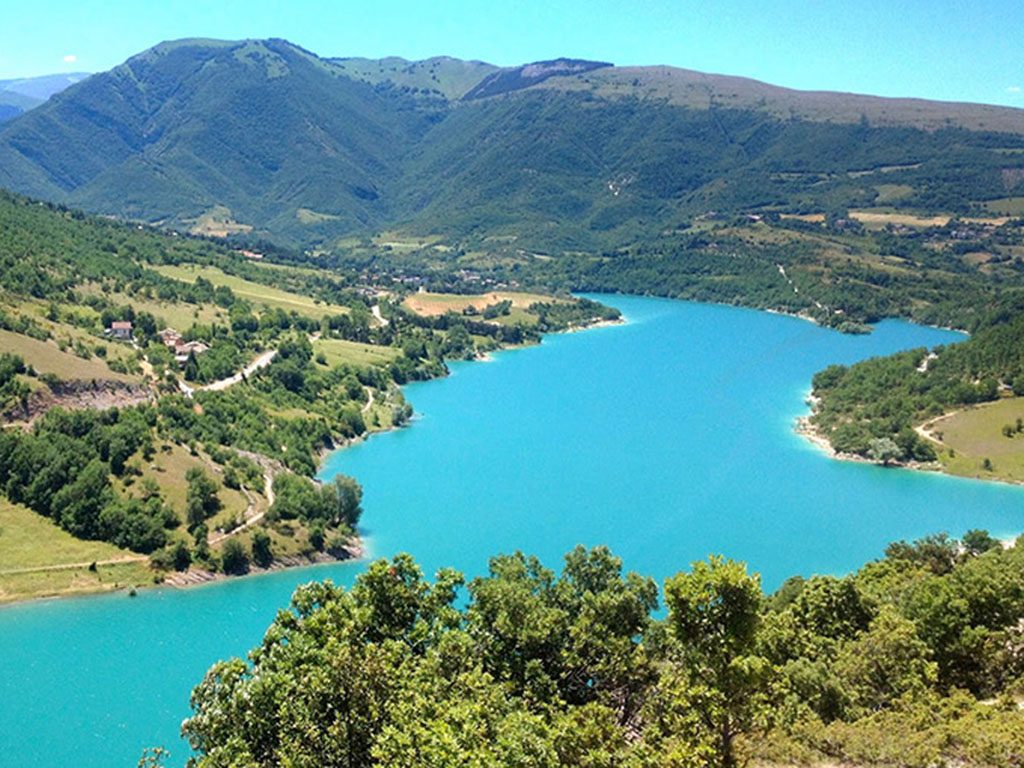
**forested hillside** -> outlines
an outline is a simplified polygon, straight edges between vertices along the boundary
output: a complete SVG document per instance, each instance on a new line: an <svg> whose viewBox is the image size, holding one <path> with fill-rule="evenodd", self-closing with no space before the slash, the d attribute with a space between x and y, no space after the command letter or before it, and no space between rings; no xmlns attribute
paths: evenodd
<svg viewBox="0 0 1024 768"><path fill-rule="evenodd" d="M231 765L421 766L425 765L644 766L831 765L1010 767L1018 765L1024 746L1024 719L1018 705L1024 663L1019 617L1024 611L1024 545L1006 549L982 531L971 531L959 542L940 536L890 546L884 558L847 577L794 578L768 598L742 564L714 556L667 580L660 592L654 580L623 571L621 562L603 548L570 552L559 575L520 553L492 558L489 573L468 583L456 572L442 569L431 584L407 554L371 565L350 590L319 582L300 587L247 660L235 659L216 664L192 693L193 715L183 726L203 768Z"/></svg>
<svg viewBox="0 0 1024 768"><path fill-rule="evenodd" d="M702 215L744 212L814 214L880 207L960 215L1013 204L1023 184L1024 117L1020 110L790 91L750 81L663 68L618 69L600 62L559 60L503 69L445 58L419 62L324 59L281 40L232 42L189 40L161 44L69 90L0 131L0 186L87 209L211 234L263 236L287 244L336 250L365 237L391 232L433 237L452 250L489 238L544 253L591 252L657 239Z"/></svg>

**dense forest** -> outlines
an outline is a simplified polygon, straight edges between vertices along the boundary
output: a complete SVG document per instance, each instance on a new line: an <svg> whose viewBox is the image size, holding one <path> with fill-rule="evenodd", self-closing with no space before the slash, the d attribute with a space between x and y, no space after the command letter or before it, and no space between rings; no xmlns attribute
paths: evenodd
<svg viewBox="0 0 1024 768"><path fill-rule="evenodd" d="M430 583L407 555L373 563L350 590L319 582L300 587L248 658L217 663L192 693L193 716L183 724L200 766L420 766L426 765L603 766L739 766L754 758L760 764L948 765L999 767L1017 766L1024 747L1024 720L1016 703L1024 670L1019 618L1024 612L1024 546L1005 548L979 530L957 541L941 536L890 545L883 558L846 577L793 578L768 597L742 564L714 556L667 580L660 593L654 580L622 571L622 563L604 548L569 552L559 575L522 553L492 558L488 574L467 583L458 572L442 569Z"/></svg>

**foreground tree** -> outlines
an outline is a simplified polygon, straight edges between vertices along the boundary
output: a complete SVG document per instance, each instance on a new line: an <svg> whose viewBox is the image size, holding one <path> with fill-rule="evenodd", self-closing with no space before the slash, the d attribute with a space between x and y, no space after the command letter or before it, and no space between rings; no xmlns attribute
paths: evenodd
<svg viewBox="0 0 1024 768"><path fill-rule="evenodd" d="M743 564L713 556L709 561L695 563L690 573L682 573L668 580L665 590L669 613L668 622L673 641L671 648L676 703L700 713L700 726L693 735L696 742L711 745L703 753L712 764L731 768L739 763L735 742L738 736L766 730L770 722L771 709L768 693L772 670L768 661L755 653L762 595L757 577L748 575Z"/></svg>
<svg viewBox="0 0 1024 768"><path fill-rule="evenodd" d="M324 582L297 589L290 610L280 612L247 662L236 658L216 665L192 694L193 716L183 725L199 768L237 767L502 766L605 768L732 768L753 757L770 764L815 763L1018 768L1024 743L1024 716L1012 701L1024 664L1017 624L1024 608L1024 551L994 549L958 560L941 576L914 559L918 549L908 544L849 578L818 577L788 582L769 602L743 565L716 556L666 581L668 616L655 621L656 591L651 580L622 572L621 562L604 548L573 550L559 575L523 553L501 556L460 595L462 575L445 569L429 584L409 555L372 563L349 591ZM964 691L945 693L943 677L1004 697L983 703Z"/></svg>

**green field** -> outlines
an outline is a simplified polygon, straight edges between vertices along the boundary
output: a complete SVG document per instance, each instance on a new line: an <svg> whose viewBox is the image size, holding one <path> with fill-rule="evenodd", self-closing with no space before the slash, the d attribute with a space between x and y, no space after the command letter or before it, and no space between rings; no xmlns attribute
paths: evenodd
<svg viewBox="0 0 1024 768"><path fill-rule="evenodd" d="M228 312L213 304L199 306L183 302L169 302L116 292L105 292L104 297L117 304L130 306L137 312L149 312L157 318L161 328L168 327L185 330L195 323L210 324L215 321L226 322ZM96 286L88 286L82 289L82 293L101 293Z"/></svg>
<svg viewBox="0 0 1024 768"><path fill-rule="evenodd" d="M1024 195L1017 197L1008 197L990 201L985 203L985 207L994 213L1011 216L1024 216Z"/></svg>
<svg viewBox="0 0 1024 768"><path fill-rule="evenodd" d="M200 275L216 286L227 286L239 297L270 308L278 308L311 317L319 318L325 315L346 313L350 310L344 306L322 303L311 298L258 283L236 276L227 274L215 267L191 265L162 265L153 268L166 276L191 283Z"/></svg>
<svg viewBox="0 0 1024 768"><path fill-rule="evenodd" d="M89 380L93 379L126 381L131 382L138 381L137 377L128 376L111 371L104 361L98 358L84 359L70 352L62 352L53 341L42 341L23 335L0 329L0 350L19 355L39 373L50 373L67 380ZM90 338L92 344L104 344L109 348L114 343Z"/></svg>
<svg viewBox="0 0 1024 768"><path fill-rule="evenodd" d="M0 497L0 603L48 596L113 590L128 586L151 583L153 575L146 558L103 542L85 541L77 539L33 511ZM89 570L89 563L128 559L132 561L97 566L95 571Z"/></svg>
<svg viewBox="0 0 1024 768"><path fill-rule="evenodd" d="M945 470L953 474L970 477L1024 482L1024 433L1006 437L1002 431L1005 425L1015 425L1017 418L1024 419L1024 398L1005 398L994 403L969 408L933 422L929 429L933 434L942 438L939 444L947 450L939 450L939 456ZM991 462L992 470L986 470L983 465L986 458Z"/></svg>
<svg viewBox="0 0 1024 768"><path fill-rule="evenodd" d="M320 339L313 343L314 354L324 353L328 365L332 367L341 364L347 364L359 367L363 367L375 365L386 365L399 356L400 350L390 347L385 347L338 339Z"/></svg>

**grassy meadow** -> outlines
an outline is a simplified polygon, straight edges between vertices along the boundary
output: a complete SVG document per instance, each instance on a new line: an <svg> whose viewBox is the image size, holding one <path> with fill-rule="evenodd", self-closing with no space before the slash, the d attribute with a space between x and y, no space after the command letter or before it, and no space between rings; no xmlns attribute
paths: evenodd
<svg viewBox="0 0 1024 768"><path fill-rule="evenodd" d="M60 528L49 520L33 511L0 497L0 603L50 596L114 590L131 585L151 583L153 574L148 564L148 558L104 542L79 540ZM92 562L108 564L98 564L93 572L89 567Z"/></svg>
<svg viewBox="0 0 1024 768"><path fill-rule="evenodd" d="M319 339L313 343L314 354L319 356L322 352L328 366L333 367L340 364L346 364L358 367L363 367L390 363L400 355L400 350L393 347L387 347L340 339Z"/></svg>
<svg viewBox="0 0 1024 768"><path fill-rule="evenodd" d="M1017 419L1024 419L1024 397L1014 397L966 409L932 422L928 430L936 436L941 436L939 457L946 472L962 476L1024 483L1024 433L1015 433L1007 438L1002 429L1008 425L1015 427ZM985 467L986 458L991 464L991 470Z"/></svg>
<svg viewBox="0 0 1024 768"><path fill-rule="evenodd" d="M153 268L167 277L192 283L200 276L208 280L215 286L227 286L238 296L253 303L270 308L296 312L307 317L319 318L326 315L348 313L348 308L340 305L326 304L305 296L258 283L236 276L227 274L217 267L194 265L164 265Z"/></svg>

